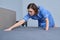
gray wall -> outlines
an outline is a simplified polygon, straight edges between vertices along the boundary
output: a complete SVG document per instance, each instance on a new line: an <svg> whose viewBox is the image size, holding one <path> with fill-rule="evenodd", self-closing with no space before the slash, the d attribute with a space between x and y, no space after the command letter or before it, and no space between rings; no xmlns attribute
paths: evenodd
<svg viewBox="0 0 60 40"><path fill-rule="evenodd" d="M60 25L59 26L60 21L58 20L60 20L59 16L60 14L59 10L60 12L60 0L11 0L13 1L9 0L0 0L0 7L3 7L8 9L15 10L17 14L16 20L17 19L18 20L23 18L27 13L27 9L26 8L29 3L33 2L38 5L42 6L46 9L50 11L53 16L57 27L59 27ZM37 26L37 22L36 24L37 21L32 21L32 19L30 19L28 23L30 23L27 25L31 26L33 24L35 24L33 26ZM31 21L30 22L30 20L31 20ZM33 22L34 23L32 23L32 22Z"/></svg>
<svg viewBox="0 0 60 40"><path fill-rule="evenodd" d="M22 19L22 0L0 0L0 7L8 9L15 11L16 11L16 19L18 20Z"/></svg>

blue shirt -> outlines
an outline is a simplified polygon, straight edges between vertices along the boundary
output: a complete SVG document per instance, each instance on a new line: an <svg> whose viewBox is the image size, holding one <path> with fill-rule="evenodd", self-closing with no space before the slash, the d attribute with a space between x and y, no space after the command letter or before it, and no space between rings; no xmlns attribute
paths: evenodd
<svg viewBox="0 0 60 40"><path fill-rule="evenodd" d="M30 17L29 13L23 18L26 22L29 18L35 19L33 20L38 20L38 26L44 28L46 27L46 20L44 19L48 18L49 22L49 27L54 27L55 23L54 24L54 20L50 12L47 10L40 6L39 8L38 6L38 11L37 15L31 16Z"/></svg>

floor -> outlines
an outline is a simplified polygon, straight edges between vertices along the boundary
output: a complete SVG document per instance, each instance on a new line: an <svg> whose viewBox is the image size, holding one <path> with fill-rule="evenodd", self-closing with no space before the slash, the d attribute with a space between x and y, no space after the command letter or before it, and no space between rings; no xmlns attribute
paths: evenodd
<svg viewBox="0 0 60 40"><path fill-rule="evenodd" d="M37 27L19 27L21 28L17 28L11 31L7 32L6 32L2 30L0 30L0 40L60 40L60 28L59 27L57 28L52 28L47 31Z"/></svg>

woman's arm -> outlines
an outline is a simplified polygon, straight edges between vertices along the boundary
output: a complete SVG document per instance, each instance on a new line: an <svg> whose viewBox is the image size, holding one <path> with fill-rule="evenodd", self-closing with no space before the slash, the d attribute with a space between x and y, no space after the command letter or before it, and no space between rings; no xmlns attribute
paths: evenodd
<svg viewBox="0 0 60 40"><path fill-rule="evenodd" d="M46 20L46 30L50 29L49 28L49 22L48 18L44 19Z"/></svg>
<svg viewBox="0 0 60 40"><path fill-rule="evenodd" d="M3 30L6 31L11 31L12 29L22 25L25 21L26 20L20 20L20 21L7 29Z"/></svg>

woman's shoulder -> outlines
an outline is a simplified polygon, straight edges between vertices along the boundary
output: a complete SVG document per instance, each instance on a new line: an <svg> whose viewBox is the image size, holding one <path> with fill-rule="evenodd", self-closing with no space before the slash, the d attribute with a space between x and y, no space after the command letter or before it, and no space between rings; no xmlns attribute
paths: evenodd
<svg viewBox="0 0 60 40"><path fill-rule="evenodd" d="M41 10L39 11L46 9L42 6L38 6L38 10Z"/></svg>

